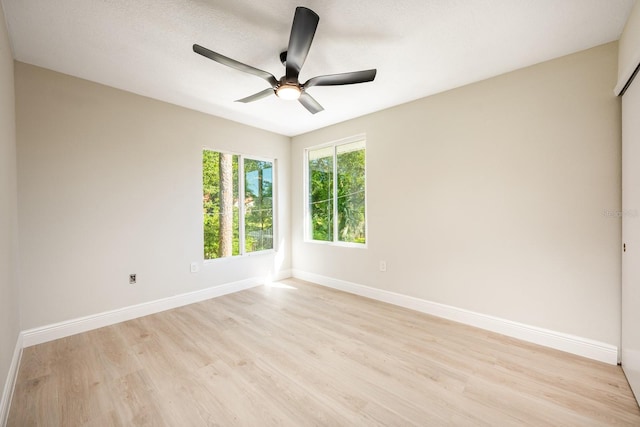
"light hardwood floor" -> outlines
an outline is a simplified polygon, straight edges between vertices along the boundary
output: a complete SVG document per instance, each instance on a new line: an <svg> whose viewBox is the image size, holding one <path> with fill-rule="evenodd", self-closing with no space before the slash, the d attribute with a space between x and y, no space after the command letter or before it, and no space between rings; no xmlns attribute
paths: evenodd
<svg viewBox="0 0 640 427"><path fill-rule="evenodd" d="M525 425L548 426L640 425L640 411L620 368L515 340L507 337L367 299L295 280L286 280L278 286L264 286L24 349L8 426L100 426L121 425L194 426L336 426Z"/></svg>

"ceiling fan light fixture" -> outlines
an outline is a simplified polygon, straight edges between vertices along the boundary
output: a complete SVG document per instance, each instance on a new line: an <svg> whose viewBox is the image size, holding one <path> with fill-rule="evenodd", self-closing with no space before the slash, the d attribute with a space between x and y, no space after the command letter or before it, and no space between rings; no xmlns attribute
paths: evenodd
<svg viewBox="0 0 640 427"><path fill-rule="evenodd" d="M279 86L276 90L276 95L282 99L289 100L296 100L300 97L301 93L301 89L297 85L286 84Z"/></svg>

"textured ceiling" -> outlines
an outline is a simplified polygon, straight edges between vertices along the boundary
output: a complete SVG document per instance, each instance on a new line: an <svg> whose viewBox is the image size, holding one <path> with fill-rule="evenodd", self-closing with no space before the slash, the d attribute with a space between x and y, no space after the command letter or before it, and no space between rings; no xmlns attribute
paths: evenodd
<svg viewBox="0 0 640 427"><path fill-rule="evenodd" d="M618 39L635 0L325 0L319 1L261 0L1 0L5 12L15 59L21 61L290 136L299 134L419 98ZM265 80L225 67L192 52L192 44L197 43L224 55L274 74L278 78L285 73L277 55L286 48L295 7L301 5L311 8L320 16L319 26L308 57L300 76L301 82L318 75L377 68L378 74L374 82L350 86L309 88L309 92L326 110L312 116L296 101L284 101L274 96L249 104L232 102L269 87Z"/></svg>

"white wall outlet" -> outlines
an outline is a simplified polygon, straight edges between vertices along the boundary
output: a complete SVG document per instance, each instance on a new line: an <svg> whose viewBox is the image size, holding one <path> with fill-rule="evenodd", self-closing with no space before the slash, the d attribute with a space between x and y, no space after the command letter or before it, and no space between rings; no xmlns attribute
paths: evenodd
<svg viewBox="0 0 640 427"><path fill-rule="evenodd" d="M198 272L199 268L198 263L196 262L192 262L190 265L190 269L191 273L195 273Z"/></svg>
<svg viewBox="0 0 640 427"><path fill-rule="evenodd" d="M380 261L379 264L379 271L384 272L386 272L387 268L387 264L386 261Z"/></svg>
<svg viewBox="0 0 640 427"><path fill-rule="evenodd" d="M136 274L130 274L129 277L129 283L132 284L136 284Z"/></svg>

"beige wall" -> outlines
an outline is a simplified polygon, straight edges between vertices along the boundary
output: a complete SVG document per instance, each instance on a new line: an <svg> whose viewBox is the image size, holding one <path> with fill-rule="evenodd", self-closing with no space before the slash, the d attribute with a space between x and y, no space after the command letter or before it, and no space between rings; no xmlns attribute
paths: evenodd
<svg viewBox="0 0 640 427"><path fill-rule="evenodd" d="M18 247L17 215L16 158L15 114L13 61L3 12L0 4L0 395L5 384L19 332L18 273L17 263Z"/></svg>
<svg viewBox="0 0 640 427"><path fill-rule="evenodd" d="M514 321L618 345L620 332L620 220L603 214L620 210L620 105L612 90L616 82L617 43L611 43L293 138L292 163L292 243L294 269L413 296ZM360 133L367 133L368 227L368 249L346 248L303 242L303 148ZM387 272L378 272L378 261L387 260Z"/></svg>
<svg viewBox="0 0 640 427"><path fill-rule="evenodd" d="M21 233L22 329L30 328L273 272L275 264L285 271L291 266L290 239L295 269L396 292L612 344L619 345L620 219L603 214L620 210L620 105L611 90L616 80L617 45L612 43L293 138L290 152L288 138L21 63L16 63L19 201ZM221 260L206 264L197 275L189 273L189 262L202 259L200 172L200 153L203 146L279 159L279 203L282 264L273 255ZM302 242L303 148L360 133L367 133L369 238L368 249L343 248ZM139 283L131 287L126 280L129 273L138 273ZM377 271L380 259L388 262L388 272Z"/></svg>
<svg viewBox="0 0 640 427"><path fill-rule="evenodd" d="M22 233L20 238L22 328L26 329L257 276L264 276L277 270L290 268L289 209L289 138L22 63L15 64L17 110L19 208ZM203 146L276 159L278 163L278 198L280 254L261 254L248 257L218 260L202 265L201 153ZM189 269L191 261L199 261L201 270L193 275ZM127 278L130 273L138 274L138 283L130 286Z"/></svg>

